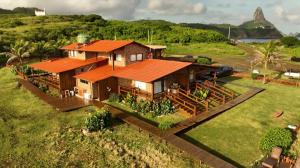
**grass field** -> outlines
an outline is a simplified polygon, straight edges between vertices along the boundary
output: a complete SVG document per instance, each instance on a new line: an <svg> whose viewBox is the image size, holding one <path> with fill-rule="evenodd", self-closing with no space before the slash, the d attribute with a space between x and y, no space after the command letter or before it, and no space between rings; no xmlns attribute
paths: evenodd
<svg viewBox="0 0 300 168"><path fill-rule="evenodd" d="M259 149L259 143L260 139L268 128L273 127L287 127L288 124L300 124L300 115L299 111L300 107L300 89L298 88L274 84L264 85L260 82L244 79L227 78L231 83L240 84L247 86L253 86L265 88L266 90L245 102L211 120L191 130L184 135L186 138L198 145L204 145L214 152L222 155L229 159L234 161L241 165L248 167L257 160L261 158L262 154ZM282 118L274 118L274 113L280 110L284 111Z"/></svg>
<svg viewBox="0 0 300 168"><path fill-rule="evenodd" d="M3 67L0 71L0 137L0 167L98 167L181 167L205 167L190 159L185 153L180 153L174 148L151 139L144 133L140 133L136 130L119 121L115 121L113 129L98 133L94 133L90 136L84 136L81 132L85 119L89 114L83 109L66 113L57 112L51 107L40 100L29 92L17 86L16 77L7 69Z"/></svg>
<svg viewBox="0 0 300 168"><path fill-rule="evenodd" d="M237 47L235 46L230 45L226 43L199 43L195 44L190 44L186 45L176 44L170 44L165 52L169 55L174 55L172 54L179 55L196 55L194 56L201 55L208 56L213 58L214 57L240 57L245 56L245 52Z"/></svg>

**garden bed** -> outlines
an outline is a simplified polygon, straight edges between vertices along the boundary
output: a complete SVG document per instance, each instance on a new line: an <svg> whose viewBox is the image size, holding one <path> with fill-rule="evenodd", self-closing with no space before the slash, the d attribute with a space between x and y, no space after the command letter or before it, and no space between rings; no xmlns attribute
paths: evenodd
<svg viewBox="0 0 300 168"><path fill-rule="evenodd" d="M175 113L171 114L164 115L155 117L150 113L143 114L135 111L127 105L121 102L114 102L104 101L104 103L105 103L112 106L122 110L123 111L135 116L155 126L159 126L159 125L167 122L168 123L172 123L172 125L174 125L178 123L187 119L187 116L185 116L182 114L181 114L179 109L176 110Z"/></svg>

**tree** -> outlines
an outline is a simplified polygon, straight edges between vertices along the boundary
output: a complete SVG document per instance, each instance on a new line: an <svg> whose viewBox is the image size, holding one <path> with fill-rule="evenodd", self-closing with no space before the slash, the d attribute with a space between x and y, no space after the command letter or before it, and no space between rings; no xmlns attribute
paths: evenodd
<svg viewBox="0 0 300 168"><path fill-rule="evenodd" d="M9 57L9 60L8 58L7 63L8 65L13 63L18 62L21 64L23 63L23 59L30 56L31 52L32 52L32 48L31 44L27 41L19 40L21 41L17 41L15 44L11 44L10 47L10 51L8 52L0 53L0 55L5 55Z"/></svg>
<svg viewBox="0 0 300 168"><path fill-rule="evenodd" d="M280 40L283 45L287 47L291 47L295 46L299 44L299 40L295 37L291 36L285 36L287 37L282 37Z"/></svg>
<svg viewBox="0 0 300 168"><path fill-rule="evenodd" d="M267 72L269 69L269 64L272 63L278 63L278 61L279 59L277 54L276 53L278 46L274 41L270 41L270 42L263 46L264 47L259 48L258 52L259 54L259 58L255 59L254 62L256 65L261 64L263 65L264 72L263 82L265 85L266 81Z"/></svg>
<svg viewBox="0 0 300 168"><path fill-rule="evenodd" d="M40 41L38 42L33 44L33 52L34 56L36 56L40 58L40 61L46 56L47 59L52 49L49 43L48 43L44 41Z"/></svg>

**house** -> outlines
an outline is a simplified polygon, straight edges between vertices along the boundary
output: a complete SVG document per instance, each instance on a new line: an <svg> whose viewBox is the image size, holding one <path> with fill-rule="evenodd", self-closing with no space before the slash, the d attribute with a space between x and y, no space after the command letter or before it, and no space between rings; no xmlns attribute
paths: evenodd
<svg viewBox="0 0 300 168"><path fill-rule="evenodd" d="M43 10L37 9L35 11L35 16L46 16L46 9L44 8Z"/></svg>
<svg viewBox="0 0 300 168"><path fill-rule="evenodd" d="M32 64L30 66L35 69L45 71L45 74L36 77L33 79L42 82L48 87L58 89L63 96L67 90L67 92L74 90L77 94L77 96L88 99L92 99L103 100L107 99L110 93L122 93L125 91L133 91L143 97L151 99L167 90L172 83L179 83L185 88L189 87L189 68L190 63L184 63L180 62L155 59L162 56L161 51L166 48L163 46L148 46L132 41L95 40L95 41L83 43L73 43L61 49L68 53L68 57L60 59Z"/></svg>

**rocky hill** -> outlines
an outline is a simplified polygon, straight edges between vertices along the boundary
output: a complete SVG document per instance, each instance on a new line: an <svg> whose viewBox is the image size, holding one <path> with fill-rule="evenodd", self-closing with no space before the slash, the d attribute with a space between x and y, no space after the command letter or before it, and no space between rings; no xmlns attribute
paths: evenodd
<svg viewBox="0 0 300 168"><path fill-rule="evenodd" d="M4 9L0 8L0 14L24 14L31 15L35 15L35 10L39 8L31 7L33 8L20 7L16 7L18 8L14 8L13 10Z"/></svg>
<svg viewBox="0 0 300 168"><path fill-rule="evenodd" d="M239 26L237 26L226 24L213 24L209 25L201 24L182 24L182 25L194 28L205 29L210 29L215 30L221 33L226 36L227 36L229 31L229 27L231 27L231 38L237 39L246 38L259 38L257 39L268 38L277 39L282 37L282 35L274 25L265 18L262 8L258 7L255 12L253 16L253 20L245 22Z"/></svg>

